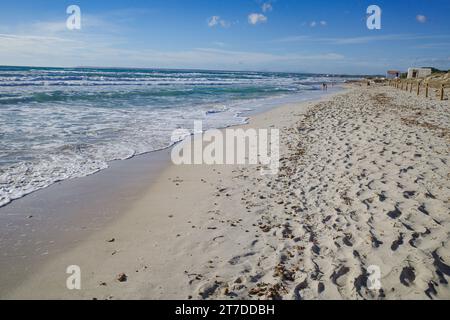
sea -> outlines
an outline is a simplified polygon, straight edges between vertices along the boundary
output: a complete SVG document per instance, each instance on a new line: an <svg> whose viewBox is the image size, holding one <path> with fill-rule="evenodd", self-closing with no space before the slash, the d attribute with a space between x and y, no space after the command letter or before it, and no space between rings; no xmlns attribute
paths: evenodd
<svg viewBox="0 0 450 320"><path fill-rule="evenodd" d="M90 175L108 167L110 161L127 159L137 155L170 147L175 141L170 140L175 129L193 130L194 121L203 120L203 129L221 128L245 123L250 114L284 103L308 100L321 95L322 83L339 84L353 77L335 75L288 73L142 69L98 68L64 68L0 67L0 207L26 195L60 181Z"/></svg>

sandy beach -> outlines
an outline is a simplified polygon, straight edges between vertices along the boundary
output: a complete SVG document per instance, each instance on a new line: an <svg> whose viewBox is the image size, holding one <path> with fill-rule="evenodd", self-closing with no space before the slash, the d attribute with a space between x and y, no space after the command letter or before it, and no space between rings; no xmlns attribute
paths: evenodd
<svg viewBox="0 0 450 320"><path fill-rule="evenodd" d="M449 281L450 277L450 103L426 98L385 86L361 87L353 84L343 92L316 101L282 106L251 117L250 122L241 128L280 128L281 150L281 167L278 175L261 176L258 166L202 165L168 166L134 203L116 218L85 239L78 239L76 245L46 262L14 286L1 288L0 297L7 299L333 299L450 299ZM82 290L67 290L66 285L66 268L71 265L81 266ZM379 266L381 289L374 290L367 287L368 269L372 266Z"/></svg>

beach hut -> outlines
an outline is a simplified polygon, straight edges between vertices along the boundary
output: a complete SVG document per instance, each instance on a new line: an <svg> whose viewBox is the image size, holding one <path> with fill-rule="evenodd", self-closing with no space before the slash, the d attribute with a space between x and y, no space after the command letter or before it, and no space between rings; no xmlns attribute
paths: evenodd
<svg viewBox="0 0 450 320"><path fill-rule="evenodd" d="M388 70L387 73L387 79L396 79L400 78L401 74L401 72L396 70Z"/></svg>
<svg viewBox="0 0 450 320"><path fill-rule="evenodd" d="M408 70L408 74L407 78L409 79L413 79L424 78L432 74L432 69L430 68L409 68Z"/></svg>

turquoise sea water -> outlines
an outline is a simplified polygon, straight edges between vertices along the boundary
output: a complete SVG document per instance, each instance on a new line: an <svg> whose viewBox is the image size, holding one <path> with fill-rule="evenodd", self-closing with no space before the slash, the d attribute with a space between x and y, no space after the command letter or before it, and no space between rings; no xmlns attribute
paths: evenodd
<svg viewBox="0 0 450 320"><path fill-rule="evenodd" d="M339 76L279 73L173 70L127 69L0 67L0 206L29 193L61 180L89 175L107 167L109 161L129 158L135 155L168 147L172 131L179 128L192 129L194 120L204 120L204 129L224 127L245 122L245 114L284 101L302 100L314 93L318 93L323 82L343 82L347 78Z"/></svg>

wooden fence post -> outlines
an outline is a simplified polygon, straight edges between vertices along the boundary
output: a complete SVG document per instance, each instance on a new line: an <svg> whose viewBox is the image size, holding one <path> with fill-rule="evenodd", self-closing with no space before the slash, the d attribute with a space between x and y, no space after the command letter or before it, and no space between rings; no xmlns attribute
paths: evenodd
<svg viewBox="0 0 450 320"><path fill-rule="evenodd" d="M420 84L422 83L418 82L417 87L417 96L421 95L420 94Z"/></svg>
<svg viewBox="0 0 450 320"><path fill-rule="evenodd" d="M410 94L412 91L413 85L413 81L410 85Z"/></svg>
<svg viewBox="0 0 450 320"><path fill-rule="evenodd" d="M444 100L444 84L442 84L441 87L440 95L440 99L441 101Z"/></svg>
<svg viewBox="0 0 450 320"><path fill-rule="evenodd" d="M429 83L427 83L426 86L425 95L427 99L429 95Z"/></svg>

